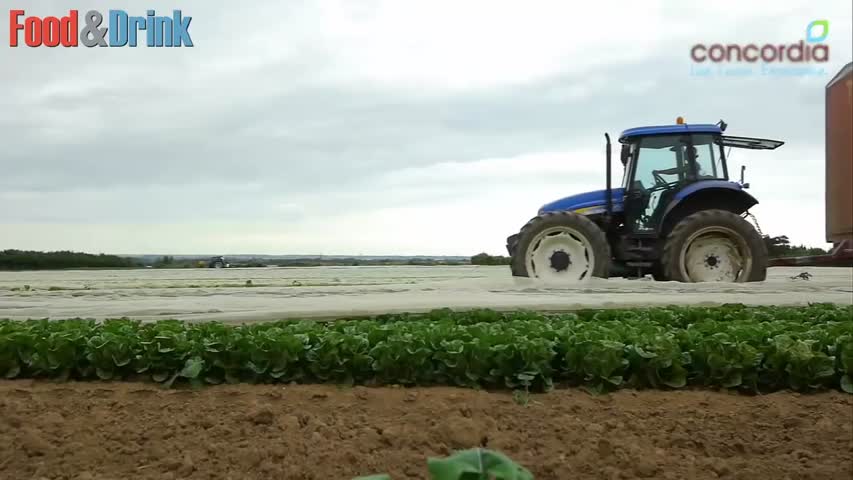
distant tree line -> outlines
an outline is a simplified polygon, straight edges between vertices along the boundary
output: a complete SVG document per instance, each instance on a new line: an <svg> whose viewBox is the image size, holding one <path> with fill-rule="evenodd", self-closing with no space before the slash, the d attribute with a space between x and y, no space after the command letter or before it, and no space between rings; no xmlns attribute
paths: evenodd
<svg viewBox="0 0 853 480"><path fill-rule="evenodd" d="M88 268L140 268L144 267L157 268L208 268L211 259L207 257L186 257L177 259L170 255L164 255L152 260L146 260L142 258L132 258L103 254L89 254L80 252L66 251L40 252L9 249L0 252L0 270L34 270ZM290 267L350 266L434 266L463 265L469 262L464 259L437 259L425 257L415 258L330 258L317 257L313 258L269 259L251 259L229 262L231 267L253 267L260 268L269 266Z"/></svg>
<svg viewBox="0 0 853 480"><path fill-rule="evenodd" d="M790 257L809 256L824 255L829 253L829 251L818 247L807 247L803 245L795 246L791 245L789 239L786 235L776 236L772 237L764 234L763 238L770 258Z"/></svg>
<svg viewBox="0 0 853 480"><path fill-rule="evenodd" d="M378 259L356 258L296 258L294 259L277 259L268 261L268 264L281 267L304 267L327 266L403 266L407 265L416 266L462 265L468 262L458 260L425 258L398 258ZM238 263L231 266L242 266Z"/></svg>
<svg viewBox="0 0 853 480"><path fill-rule="evenodd" d="M485 253L481 253L471 257L470 262L473 265L509 265L511 262L511 258L503 256L493 256Z"/></svg>
<svg viewBox="0 0 853 480"><path fill-rule="evenodd" d="M181 268L207 268L211 260L210 258L204 258L200 257L196 258L189 258L175 259L174 256L169 255L165 255L146 265L155 268L166 268L170 269Z"/></svg>
<svg viewBox="0 0 853 480"><path fill-rule="evenodd" d="M86 268L115 268L140 267L138 263L131 259L114 255L98 254L99 255L68 251L61 251L45 252L16 250L10 249L0 251L0 270L32 270Z"/></svg>

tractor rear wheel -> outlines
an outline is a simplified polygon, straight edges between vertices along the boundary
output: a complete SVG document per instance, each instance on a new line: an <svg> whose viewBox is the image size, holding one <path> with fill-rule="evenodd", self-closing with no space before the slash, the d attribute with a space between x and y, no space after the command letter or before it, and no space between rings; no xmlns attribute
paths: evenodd
<svg viewBox="0 0 853 480"><path fill-rule="evenodd" d="M765 280L768 261L768 254L763 240L753 226L739 215L729 211L713 209L696 212L684 218L673 228L665 242L661 260L661 272L666 279L683 282L756 282Z"/></svg>
<svg viewBox="0 0 853 480"><path fill-rule="evenodd" d="M550 212L534 218L525 225L516 236L510 236L508 248L512 257L511 266L513 276L538 278L546 281L573 282L587 279L593 277L608 278L611 262L611 251L605 234L599 226L585 216L570 212Z"/></svg>

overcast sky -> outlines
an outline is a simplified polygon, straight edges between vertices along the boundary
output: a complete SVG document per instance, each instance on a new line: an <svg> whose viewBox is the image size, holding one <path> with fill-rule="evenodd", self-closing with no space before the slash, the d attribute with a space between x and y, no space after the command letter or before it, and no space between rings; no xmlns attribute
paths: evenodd
<svg viewBox="0 0 853 480"><path fill-rule="evenodd" d="M8 18L0 23L0 248L120 253L415 254L447 255L504 254L504 239L518 230L542 204L566 195L604 187L604 136L635 126L672 123L679 114L689 122L712 123L725 118L730 134L776 138L787 143L775 152L733 151L730 169L736 176L742 163L760 205L753 210L766 234L787 234L795 242L824 247L824 85L851 57L851 1L703 2L664 1L620 2L421 0L253 1L242 4L210 1L87 2L2 0L5 10L24 7L29 15L64 15L69 8L126 8L132 16L151 8L168 15L174 7L191 17L192 48L9 48ZM794 43L804 38L808 22L828 18L830 57L823 74L796 76L698 77L691 74L690 47L696 43Z"/></svg>

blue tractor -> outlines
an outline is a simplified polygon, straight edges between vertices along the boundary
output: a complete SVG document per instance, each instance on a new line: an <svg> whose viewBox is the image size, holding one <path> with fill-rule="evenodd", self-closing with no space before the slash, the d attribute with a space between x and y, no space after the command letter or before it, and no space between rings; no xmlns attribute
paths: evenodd
<svg viewBox="0 0 853 480"><path fill-rule="evenodd" d="M674 125L639 127L626 130L619 137L624 174L621 186L614 188L611 184L611 141L606 133L606 189L577 194L548 203L518 233L506 238L513 276L538 278L549 281L572 282L592 277L617 277L636 278L651 274L656 280L687 282L752 282L766 280L768 255L762 234L747 220L749 209L759 202L745 190L742 166L740 182L731 180L726 162L726 149L737 148L772 150L782 145L782 141L724 135L726 124L722 120L716 124L685 124L680 116Z"/></svg>

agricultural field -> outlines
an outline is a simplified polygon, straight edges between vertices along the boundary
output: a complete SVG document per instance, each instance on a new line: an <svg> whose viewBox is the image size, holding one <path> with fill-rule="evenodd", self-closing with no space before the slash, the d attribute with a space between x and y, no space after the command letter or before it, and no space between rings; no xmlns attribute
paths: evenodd
<svg viewBox="0 0 853 480"><path fill-rule="evenodd" d="M808 269L812 277L792 279L803 270L773 269L770 281L755 285L688 285L641 280L592 282L569 289L511 280L502 267L348 267L315 269L175 270L37 272L0 275L0 319L0 391L0 479L343 479L386 473L393 479L468 480L452 472L457 466L434 461L478 448L506 455L532 475L499 479L840 479L853 477L853 282L850 269Z"/></svg>
<svg viewBox="0 0 853 480"><path fill-rule="evenodd" d="M684 284L647 280L597 279L576 287L566 288L509 276L509 267L491 266L423 267L335 267L293 268L104 270L0 272L0 318L14 318L129 317L146 320L173 318L189 320L254 321L298 317L334 317L377 313L416 312L446 307L457 309L472 308L556 310L570 310L586 307L618 307L656 305L709 305L727 303L758 305L804 305L810 302L853 304L853 268L770 268L767 282L756 284Z"/></svg>

